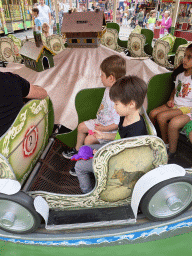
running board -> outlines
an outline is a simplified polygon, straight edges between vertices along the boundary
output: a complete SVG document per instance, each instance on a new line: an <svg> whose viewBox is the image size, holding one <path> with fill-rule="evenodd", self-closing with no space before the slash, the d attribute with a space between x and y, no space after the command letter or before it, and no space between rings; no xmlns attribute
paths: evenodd
<svg viewBox="0 0 192 256"><path fill-rule="evenodd" d="M49 225L45 228L48 230L56 230L54 231L62 230L66 230L86 228L103 227L115 226L122 225L132 224L136 223L136 219L126 219L128 220L124 220L108 221L95 222L85 223L68 224L62 225Z"/></svg>
<svg viewBox="0 0 192 256"><path fill-rule="evenodd" d="M96 208L76 210L58 211L50 210L48 223L45 229L52 230L64 230L69 229L86 228L101 227L123 225L132 224L136 222L131 206L127 204L127 206L112 207L104 208Z"/></svg>

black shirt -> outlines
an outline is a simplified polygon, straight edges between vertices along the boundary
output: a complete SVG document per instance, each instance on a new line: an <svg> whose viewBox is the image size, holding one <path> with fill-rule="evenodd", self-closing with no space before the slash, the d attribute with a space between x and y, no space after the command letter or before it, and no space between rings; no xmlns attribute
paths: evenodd
<svg viewBox="0 0 192 256"><path fill-rule="evenodd" d="M23 97L26 97L29 93L30 87L30 83L26 80L18 75L7 72L0 72L0 136L1 136L7 131L14 121L23 105Z"/></svg>
<svg viewBox="0 0 192 256"><path fill-rule="evenodd" d="M118 127L118 131L121 138L134 137L132 136L148 135L146 127L145 122L142 116L140 116L140 121L138 121L130 125L123 127L122 125L125 117L120 117L120 121Z"/></svg>

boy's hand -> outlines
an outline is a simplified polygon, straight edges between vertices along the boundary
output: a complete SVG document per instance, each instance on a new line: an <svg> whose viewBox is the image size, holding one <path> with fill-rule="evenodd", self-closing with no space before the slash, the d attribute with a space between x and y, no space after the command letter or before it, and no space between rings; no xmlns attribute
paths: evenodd
<svg viewBox="0 0 192 256"><path fill-rule="evenodd" d="M167 102L167 106L170 108L173 108L174 106L174 100L170 100Z"/></svg>
<svg viewBox="0 0 192 256"><path fill-rule="evenodd" d="M94 130L94 135L93 136L97 139L104 139L104 133L100 132L101 131Z"/></svg>
<svg viewBox="0 0 192 256"><path fill-rule="evenodd" d="M96 124L95 126L95 130L100 131L105 131L106 127L100 124Z"/></svg>

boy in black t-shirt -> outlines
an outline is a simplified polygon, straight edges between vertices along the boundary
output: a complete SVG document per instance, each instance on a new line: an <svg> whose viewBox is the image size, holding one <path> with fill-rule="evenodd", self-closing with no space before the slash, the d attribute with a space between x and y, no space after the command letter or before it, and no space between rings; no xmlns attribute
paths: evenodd
<svg viewBox="0 0 192 256"><path fill-rule="evenodd" d="M142 135L146 135L147 133L146 127L143 118L139 113L139 110L143 104L147 91L147 86L143 80L135 76L125 76L125 77L118 79L116 83L111 87L109 97L115 103L114 107L116 111L120 116L120 121L118 127L118 131L116 135L112 134L102 133L98 131L95 131L95 135L98 139L102 138L107 140L111 140L124 138Z"/></svg>
<svg viewBox="0 0 192 256"><path fill-rule="evenodd" d="M125 76L125 77L118 79L115 83L110 89L109 95L111 100L115 103L114 107L116 111L120 116L120 121L118 126L118 130L117 134L111 133L104 133L97 130L94 131L96 139L112 140L142 135L147 135L147 131L143 117L139 114L139 110L143 104L147 91L147 86L143 80L135 76ZM90 173L93 172L92 165L92 159L86 160L88 161L81 160L76 163L75 168L75 172L79 180L80 186L83 193L89 193L93 189L91 180ZM89 145L93 150L93 152L99 149L103 145L99 144Z"/></svg>

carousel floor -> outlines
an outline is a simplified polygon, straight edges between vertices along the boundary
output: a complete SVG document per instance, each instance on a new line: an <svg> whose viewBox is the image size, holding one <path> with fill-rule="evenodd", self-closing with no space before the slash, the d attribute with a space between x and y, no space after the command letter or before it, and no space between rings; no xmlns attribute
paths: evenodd
<svg viewBox="0 0 192 256"><path fill-rule="evenodd" d="M56 139L53 144L46 157L44 160L41 160L41 167L38 173L32 183L30 188L28 189L31 191L44 191L61 194L82 194L80 189L79 184L77 177L70 175L69 170L74 167L75 163L75 162L65 158L62 156L62 152L68 148L63 143Z"/></svg>

